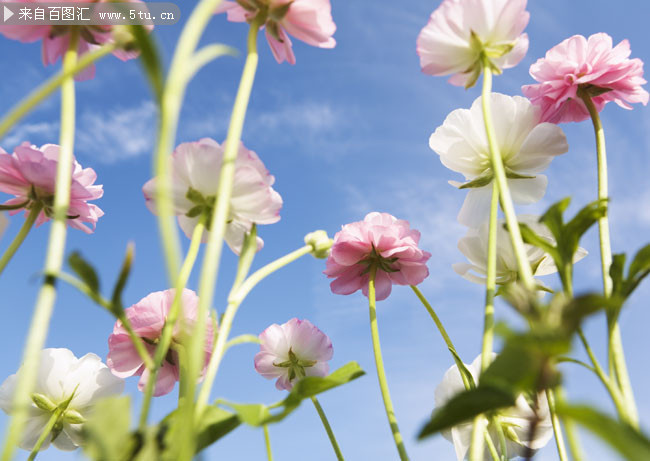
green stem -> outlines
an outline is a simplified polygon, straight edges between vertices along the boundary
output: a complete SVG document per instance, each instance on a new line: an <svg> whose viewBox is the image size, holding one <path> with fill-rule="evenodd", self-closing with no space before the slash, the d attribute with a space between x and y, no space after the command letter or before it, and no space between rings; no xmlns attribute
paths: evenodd
<svg viewBox="0 0 650 461"><path fill-rule="evenodd" d="M265 443L267 458L268 461L273 461L273 457L271 448L270 437L268 426L268 425L264 424L263 427L264 435L265 439Z"/></svg>
<svg viewBox="0 0 650 461"><path fill-rule="evenodd" d="M207 405L212 387L218 371L219 366L225 351L233 320L240 305L249 293L258 283L269 275L290 263L305 255L309 254L314 249L309 244L274 261L259 269L250 276L229 296L228 304L219 328L217 339L214 343L213 349L207 369L205 373L205 378L200 390L196 406L196 414L200 415Z"/></svg>
<svg viewBox="0 0 650 461"><path fill-rule="evenodd" d="M487 420L482 414L474 418L471 436L471 441L469 451L469 461L484 461L484 435L487 431ZM500 459L498 455L496 459Z"/></svg>
<svg viewBox="0 0 650 461"><path fill-rule="evenodd" d="M115 43L107 43L96 50L82 55L75 64L65 68L35 89L26 98L22 100L10 110L8 114L0 120L0 140L18 122L41 102L48 97L61 86L63 82L85 69L96 61L114 51L117 46Z"/></svg>
<svg viewBox="0 0 650 461"><path fill-rule="evenodd" d="M610 367L621 391L625 402L628 422L638 429L638 414L625 359L621 337L617 318L610 318L608 349L609 355ZM593 124L596 140L598 182L598 200L608 200L608 179L605 134L598 111L590 96L586 91L579 89L578 94L588 109ZM612 260L608 214L607 212L598 221L603 289L604 295L609 298L612 293L612 282L609 272Z"/></svg>
<svg viewBox="0 0 650 461"><path fill-rule="evenodd" d="M486 62L483 67L482 107L487 139L490 152L491 165L499 191L501 203L513 248L517 260L522 282L532 293L536 286L519 227L516 216L499 147L496 140L496 135L492 121L491 101L492 71L486 57Z"/></svg>
<svg viewBox="0 0 650 461"><path fill-rule="evenodd" d="M63 58L63 71L69 75L61 84L61 111L60 144L53 208L54 214L52 221L44 270L45 274L59 273L62 265L67 231L67 211L69 206L75 130L75 86L71 71L76 66L79 35L78 29L71 28L69 46ZM2 461L10 461L17 442L21 435L28 415L29 397L36 379L40 351L44 345L56 297L55 277L47 275L39 292L24 351L22 371L18 375L15 395L11 404L15 410L11 418L2 455Z"/></svg>
<svg viewBox="0 0 650 461"><path fill-rule="evenodd" d="M323 424L338 461L343 461L344 459L334 434L327 418L324 411L321 406L316 397L312 396L311 399Z"/></svg>
<svg viewBox="0 0 650 461"><path fill-rule="evenodd" d="M485 371L491 362L491 355L493 347L494 327L494 301L496 289L497 236L499 192L496 182L493 185L489 223L486 280L485 309L484 314L484 325L481 358L481 370Z"/></svg>
<svg viewBox="0 0 650 461"><path fill-rule="evenodd" d="M402 436L400 432L392 403L386 378L380 344L376 313L375 279L377 268L373 266L370 271L368 294L369 303L370 323L373 348L379 383L386 413L392 433L401 461L409 460L404 444Z"/></svg>
<svg viewBox="0 0 650 461"><path fill-rule="evenodd" d="M159 343L154 353L153 366L150 370L150 375L145 390L143 402L139 422L141 431L146 428L150 405L154 390L158 372L166 356L171 344L174 327L180 315L182 294L189 278L197 257L205 228L205 218L203 215L197 223L193 231L189 249L178 276L177 282L175 286L175 294L174 299L161 334Z"/></svg>
<svg viewBox="0 0 650 461"><path fill-rule="evenodd" d="M411 284L412 291L413 290L433 320L435 324L449 350L456 352L455 348L452 341L438 316L428 301L417 287Z"/></svg>
<svg viewBox="0 0 650 461"><path fill-rule="evenodd" d="M2 274L7 265L23 242L33 226L33 225L42 209L40 204L34 203L27 216L23 225L5 252L0 260L0 275Z"/></svg>
<svg viewBox="0 0 650 461"><path fill-rule="evenodd" d="M221 169L218 181L217 202L211 218L209 239L205 251L199 284L199 298L198 315L190 345L190 358L188 390L188 399L193 401L197 380L204 362L205 320L213 299L218 274L223 243L230 207L235 169L235 163L239 149L245 117L258 63L257 40L260 24L256 19L250 26L248 37L248 51L238 90L236 95L225 145ZM225 328L221 325L217 344L221 346L219 353L223 355L223 349L230 325ZM204 403L198 402L195 412L198 416L202 413ZM229 321L232 322L236 308L228 306L231 311ZM206 401L210 391L208 389L203 397Z"/></svg>
<svg viewBox="0 0 650 461"><path fill-rule="evenodd" d="M36 457L42 446L45 441L50 434L58 420L62 412L58 407L52 414L30 453L27 461L33 461Z"/></svg>
<svg viewBox="0 0 650 461"><path fill-rule="evenodd" d="M564 428L565 430L572 461L583 461L584 457L583 452L579 438L577 428L573 420L569 418L564 420ZM557 387L554 396L552 396L553 404L554 406L557 399L561 404L565 402L564 391L562 387ZM551 406L551 402L549 399L549 410ZM555 412L550 413L552 417Z"/></svg>
<svg viewBox="0 0 650 461"><path fill-rule="evenodd" d="M562 432L561 424L556 412L556 408L554 392L550 389L546 389L546 393L552 425L556 443L559 459L561 461L568 461L567 453Z"/></svg>

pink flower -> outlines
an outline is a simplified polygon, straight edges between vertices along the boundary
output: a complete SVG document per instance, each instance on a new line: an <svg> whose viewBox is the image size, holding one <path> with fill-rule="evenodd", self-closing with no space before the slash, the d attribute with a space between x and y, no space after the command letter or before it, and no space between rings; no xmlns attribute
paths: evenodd
<svg viewBox="0 0 650 461"><path fill-rule="evenodd" d="M175 293L174 288L169 290L151 293L134 305L124 311L135 333L143 339L146 347L153 358L155 350L174 299ZM159 370L153 396L159 396L167 394L173 390L175 382L179 380L179 358L176 347L184 342L187 335L193 329L197 316L198 296L191 290L185 289L181 297L182 312L173 332L171 347ZM137 387L143 391L148 381L150 373L143 363L122 323L118 320L115 325L113 332L108 338L109 350L107 364L114 375L123 378L134 376L141 376ZM203 373L207 367L212 352L213 330L211 322L207 318L206 329L206 340L204 348L206 355ZM180 330L182 324L185 330Z"/></svg>
<svg viewBox="0 0 650 461"><path fill-rule="evenodd" d="M69 45L69 32L71 27L81 27L77 54L81 55L98 48L103 44L113 42L112 31L112 26L63 26L41 25L0 25L0 34L10 39L17 40L24 43L29 43L42 40L42 59L44 65L54 64L65 53ZM75 76L75 80L86 80L94 78L95 72L95 66L91 65ZM124 61L137 57L137 52L116 49L112 54ZM5 3L42 3L54 2L58 0L0 0L0 4ZM75 0L75 3L87 3L105 2L109 0ZM129 0L140 3L142 0Z"/></svg>
<svg viewBox="0 0 650 461"><path fill-rule="evenodd" d="M274 56L278 63L285 61L295 65L295 58L292 48L292 43L287 33L310 45L322 48L335 48L336 42L332 36L336 29L331 14L330 0L240 0L236 1L223 1L217 9L216 14L226 12L228 20L232 22L251 22L259 15L264 15L265 34Z"/></svg>
<svg viewBox="0 0 650 461"><path fill-rule="evenodd" d="M405 285L416 285L422 282L429 274L426 262L432 255L418 248L421 233L411 228L407 221L398 219L387 213L371 212L361 221L345 225L335 236L331 252L326 262L325 275L335 279L330 285L333 293L347 295L361 289L364 295L368 296L369 273L372 266L377 268L375 282L377 300L387 299L391 291L392 284Z"/></svg>
<svg viewBox="0 0 650 461"><path fill-rule="evenodd" d="M179 223L186 235L190 238L202 212L211 215L218 188L218 180L224 152L222 146L212 139L205 138L195 142L180 144L172 155L172 197ZM241 249L245 235L251 228L253 224L271 224L280 220L279 212L282 206L282 198L272 187L275 179L266 169L256 153L241 144L235 166L235 174L225 239L230 248L238 254ZM156 178L146 183L143 187L147 207L156 214L155 194L156 190ZM258 249L262 249L263 243L262 238L258 238ZM203 242L207 242L208 232L204 232Z"/></svg>
<svg viewBox="0 0 650 461"><path fill-rule="evenodd" d="M423 28L417 40L417 49L423 73L436 76L453 75L448 81L454 85L470 87L474 85L481 72L481 55L485 53L496 70L513 67L520 62L527 52L529 43L527 34L522 33L529 21L529 13L525 11L527 0L446 0L431 14L428 24Z"/></svg>
<svg viewBox="0 0 650 461"><path fill-rule="evenodd" d="M538 60L530 69L531 76L540 83L522 86L522 91L531 101L542 108L542 120L557 123L586 120L590 115L577 90L581 89L591 96L598 111L602 110L606 103L613 101L623 108L633 109L628 103L648 103L649 93L640 86L647 82L643 77L643 63L639 58L628 59L631 52L628 41L624 40L614 47L610 36L604 33L597 33L588 38L578 35L568 38L548 51L545 57Z"/></svg>
<svg viewBox="0 0 650 461"><path fill-rule="evenodd" d="M333 354L332 344L329 337L307 320L300 320L294 318L282 325L273 324L260 334L261 348L254 358L255 370L267 379L277 379L276 384L277 389L291 390L296 381L306 376L326 376L329 371L328 361L332 358Z"/></svg>
<svg viewBox="0 0 650 461"><path fill-rule="evenodd" d="M39 203L43 208L36 221L37 226L47 221L52 217L53 211L52 207L55 189L56 175L59 153L59 145L47 144L39 148L25 142L16 148L13 154L9 154L0 148L0 191L16 197L7 201L2 205L17 207L8 213L13 216L22 209L28 210ZM102 197L103 193L102 185L94 185L97 178L95 171L91 168L83 168L75 160L72 175L70 195L70 204L67 213L69 217L67 221L70 226L88 233L93 233L98 220L104 213L98 206L87 202ZM83 224L90 223L92 229Z"/></svg>

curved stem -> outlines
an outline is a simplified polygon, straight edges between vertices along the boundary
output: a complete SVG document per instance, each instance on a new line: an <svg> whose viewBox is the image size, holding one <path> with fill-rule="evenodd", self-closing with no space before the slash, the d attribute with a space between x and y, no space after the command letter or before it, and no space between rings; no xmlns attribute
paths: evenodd
<svg viewBox="0 0 650 461"><path fill-rule="evenodd" d="M392 433L401 461L409 460L404 444L402 436L399 429L387 383L379 339L379 334L376 315L376 304L375 285L376 267L371 267L370 273L368 293L371 332L373 347L378 379L386 413Z"/></svg>
<svg viewBox="0 0 650 461"><path fill-rule="evenodd" d="M261 24L256 20L250 24L248 39L248 51L238 90L236 95L224 149L224 154L218 181L217 200L210 223L211 230L205 251L199 284L199 297L198 316L189 347L190 357L188 395L193 401L197 381L205 359L204 343L205 339L205 324L208 311L212 303L218 274L223 243L230 207L235 169L235 163L239 149L245 117L258 63L257 38ZM219 353L223 355L223 349L230 325L226 328L220 327L217 343L222 346ZM198 401L195 413L200 415L204 404ZM230 322L234 316L234 309L229 305L231 311ZM203 398L207 400L209 389Z"/></svg>
<svg viewBox="0 0 650 461"><path fill-rule="evenodd" d="M175 296L160 337L160 341L154 353L153 366L150 371L150 375L146 386L140 415L139 426L142 431L146 427L149 409L158 373L161 365L166 356L171 344L174 327L181 311L181 301L182 293L186 285L197 257L205 228L205 217L201 217L194 228L188 252L181 268L175 288Z"/></svg>
<svg viewBox="0 0 650 461"><path fill-rule="evenodd" d="M55 90L61 86L63 82L82 71L98 60L114 51L118 45L114 43L107 43L94 51L86 53L80 57L77 62L53 76L30 93L26 98L22 100L9 111L0 121L0 139L18 122L41 102L51 95Z"/></svg>
<svg viewBox="0 0 650 461"><path fill-rule="evenodd" d="M551 389L547 389L546 393L553 430L555 437L556 445L560 461L567 461L568 459L560 422L555 409L556 406L554 393Z"/></svg>
<svg viewBox="0 0 650 461"><path fill-rule="evenodd" d="M209 399L210 394L220 363L227 348L228 339L235 315L240 305L248 294L258 283L269 275L290 263L305 255L310 254L313 248L309 245L305 246L286 255L272 262L261 268L248 277L229 297L228 304L219 328L217 339L214 343L212 352L205 375L205 378L200 390L196 406L196 414L200 415L205 408Z"/></svg>
<svg viewBox="0 0 650 461"><path fill-rule="evenodd" d="M61 409L56 409L52 414L39 437L36 442L28 457L28 461L33 461L36 457L42 446L45 441L50 434L58 420L62 412Z"/></svg>
<svg viewBox="0 0 650 461"><path fill-rule="evenodd" d="M610 365L617 383L620 388L625 403L627 415L627 421L635 427L638 427L638 414L626 364L620 332L617 318L609 318L609 349L608 347ZM598 111L590 96L586 91L579 89L578 94L587 107L593 124L596 140L598 180L598 200L608 200L608 181L606 148L604 131ZM608 212L598 220L603 290L605 297L610 297L612 293L612 282L609 272L612 261Z"/></svg>
<svg viewBox="0 0 650 461"><path fill-rule="evenodd" d="M41 205L35 203L29 212L23 225L5 252L0 260L0 275L2 274L7 265L23 242L33 226L33 225L42 209Z"/></svg>
<svg viewBox="0 0 650 461"><path fill-rule="evenodd" d="M265 446L266 450L267 458L268 461L273 461L273 457L271 448L270 437L268 426L269 425L265 424L263 425L263 429L265 440Z"/></svg>
<svg viewBox="0 0 650 461"><path fill-rule="evenodd" d="M508 185L504 167L499 147L496 140L496 135L492 121L491 103L492 71L488 62L483 67L483 72L484 76L482 94L482 107L487 139L490 152L490 159L492 168L501 199L501 203L515 255L517 260L522 282L531 292L535 290L535 283L531 267L526 255L526 251L524 245Z"/></svg>
<svg viewBox="0 0 650 461"><path fill-rule="evenodd" d="M44 270L45 274L59 273L62 265L67 231L67 211L69 206L75 130L75 86L71 71L75 68L77 61L77 48L79 37L78 29L71 28L69 46L63 58L63 70L68 76L61 85L61 111L60 148L57 167L55 191L53 207L54 213L52 221ZM45 341L56 297L55 277L47 274L39 292L24 351L22 371L18 375L15 394L11 405L15 409L8 427L8 432L1 460L7 461L11 459L16 444L22 433L27 416L30 395L35 381L38 368L39 353Z"/></svg>
<svg viewBox="0 0 650 461"><path fill-rule="evenodd" d="M311 399L323 424L338 461L343 461L344 459L339 446L330 425L328 420L320 404L315 396L312 396Z"/></svg>
<svg viewBox="0 0 650 461"><path fill-rule="evenodd" d="M433 320L445 343L450 350L455 352L456 350L451 339L445 329L441 321L428 301L417 287L413 285L411 285L412 290L414 291L416 295L422 303L429 314Z"/></svg>

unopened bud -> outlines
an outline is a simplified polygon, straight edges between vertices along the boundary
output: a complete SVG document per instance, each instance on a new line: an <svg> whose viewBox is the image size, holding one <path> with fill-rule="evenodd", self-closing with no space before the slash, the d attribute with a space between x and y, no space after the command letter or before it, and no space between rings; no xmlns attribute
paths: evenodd
<svg viewBox="0 0 650 461"><path fill-rule="evenodd" d="M326 258L328 255L334 241L328 237L327 233L323 230L317 230L306 235L304 240L306 244L312 246L312 253L314 257L321 259Z"/></svg>
<svg viewBox="0 0 650 461"><path fill-rule="evenodd" d="M57 405L52 402L48 397L42 394L37 393L33 393L31 397L35 405L40 409L45 411L52 412L57 409Z"/></svg>
<svg viewBox="0 0 650 461"><path fill-rule="evenodd" d="M85 422L86 420L78 411L71 409L65 411L63 417L63 421L70 424L81 424Z"/></svg>

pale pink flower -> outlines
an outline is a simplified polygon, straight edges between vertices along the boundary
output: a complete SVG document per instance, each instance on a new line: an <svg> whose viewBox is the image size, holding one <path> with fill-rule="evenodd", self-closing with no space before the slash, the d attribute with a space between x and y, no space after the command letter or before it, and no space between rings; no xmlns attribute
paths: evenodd
<svg viewBox="0 0 650 461"><path fill-rule="evenodd" d="M294 318L282 325L274 324L270 326L259 335L261 343L260 351L254 356L255 370L267 379L277 379L276 384L277 389L291 390L296 381L306 376L326 376L329 371L328 361L333 357L333 348L329 337L307 320L301 320Z"/></svg>
<svg viewBox="0 0 650 461"><path fill-rule="evenodd" d="M330 278L335 278L330 285L333 293L347 295L361 289L364 295L368 297L368 286L371 267L376 267L375 287L377 300L386 299L391 292L392 285L418 285L428 276L429 272L426 263L431 254L418 248L420 234L417 230L411 229L408 221L398 219L387 213L370 212L362 221L345 225L335 236L331 252L326 262L325 274Z"/></svg>
<svg viewBox="0 0 650 461"><path fill-rule="evenodd" d="M42 40L42 59L44 65L54 64L65 52L69 48L70 28L81 27L77 53L81 55L98 48L103 44L113 42L112 26L85 26L21 25L10 25L2 24L0 28L0 34L10 39L17 40L23 43L29 43ZM123 61L138 57L138 52L117 49L111 53ZM91 65L75 76L75 80L87 80L95 77L95 66ZM0 0L0 4L5 3L41 3L55 2L59 0ZM75 3L86 3L106 2L110 0L75 0ZM129 1L141 3L141 0L129 0Z"/></svg>
<svg viewBox="0 0 650 461"><path fill-rule="evenodd" d="M546 55L531 66L530 75L540 83L522 86L522 91L531 101L542 108L542 120L557 123L585 120L590 117L587 109L577 90L582 89L590 95L598 111L602 110L606 103L613 101L623 108L632 109L629 104L636 103L648 104L649 93L641 86L647 82L643 77L643 61L637 58L628 59L631 52L628 40L624 40L614 47L610 36L604 33L596 33L587 38L577 35L569 38L547 51Z"/></svg>
<svg viewBox="0 0 650 461"><path fill-rule="evenodd" d="M134 305L124 311L135 333L143 339L152 359L175 296L175 289L151 293ZM171 347L161 365L158 373L153 396L159 396L167 394L173 390L175 382L179 380L179 356L176 348L184 343L188 334L193 331L198 312L198 297L194 291L185 288L181 296L182 311L173 331ZM143 363L122 323L118 319L108 340L109 352L107 359L107 364L115 376L123 378L134 376L140 376L138 387L142 392L148 381L150 373ZM211 355L213 338L213 329L210 319L206 318L205 344L204 349L206 355L202 375L205 371Z"/></svg>
<svg viewBox="0 0 650 461"><path fill-rule="evenodd" d="M212 139L204 138L197 142L183 143L178 146L172 156L172 198L179 223L186 235L191 238L192 233L202 213L211 214L218 188L218 180L224 153L223 147ZM250 231L253 224L271 224L281 220L279 215L282 204L282 198L272 187L275 179L266 169L256 153L240 144L235 166L235 173L225 237L226 242L237 255L241 249L246 233ZM156 178L146 183L143 187L147 207L156 214ZM262 239L258 237L258 250L264 245ZM207 242L209 232L204 232L203 242Z"/></svg>
<svg viewBox="0 0 650 461"><path fill-rule="evenodd" d="M227 19L232 22L251 22L258 14L267 14L264 21L266 37L274 56L278 63L285 61L295 65L295 59L289 34L290 35L310 45L322 48L335 48L336 42L332 36L336 30L336 26L332 19L330 0L241 0L237 1L223 1L215 13L227 12ZM243 8L241 4L246 4L248 9Z"/></svg>
<svg viewBox="0 0 650 461"><path fill-rule="evenodd" d="M49 348L41 351L39 355L39 365L28 416L19 444L22 449L32 450L58 406L68 402L66 409L60 416L56 426L60 431L54 439L51 432L46 438L40 450L46 450L51 443L60 450L73 451L83 443L82 429L84 420L92 415L94 405L99 399L121 394L124 388L124 381L113 375L97 355L89 353L78 359L69 349L59 348ZM16 373L6 379L0 387L0 408L8 414L13 412L13 399L18 381Z"/></svg>
<svg viewBox="0 0 650 461"><path fill-rule="evenodd" d="M9 154L0 148L0 191L16 196L2 204L6 206L11 206L17 208L9 211L10 216L18 213L24 208L28 214L30 208L39 203L43 208L36 221L37 226L51 219L53 212L52 208L55 190L56 176L59 154L59 145L47 144L39 148L26 142L15 148L14 154ZM95 171L91 168L82 168L80 164L73 159L74 165L71 181L70 200L67 223L72 227L91 234L94 230L97 222L104 213L100 208L87 202L101 198L103 194L103 186L94 184L97 178ZM87 227L84 223L90 224L92 228Z"/></svg>
<svg viewBox="0 0 650 461"><path fill-rule="evenodd" d="M421 31L417 40L417 49L423 73L438 76L451 75L450 83L460 86L473 86L481 71L481 54L485 53L494 67L498 70L512 67L519 63L527 52L529 43L527 34L523 33L529 19L529 13L525 11L527 0L445 0L431 15L428 23Z"/></svg>

